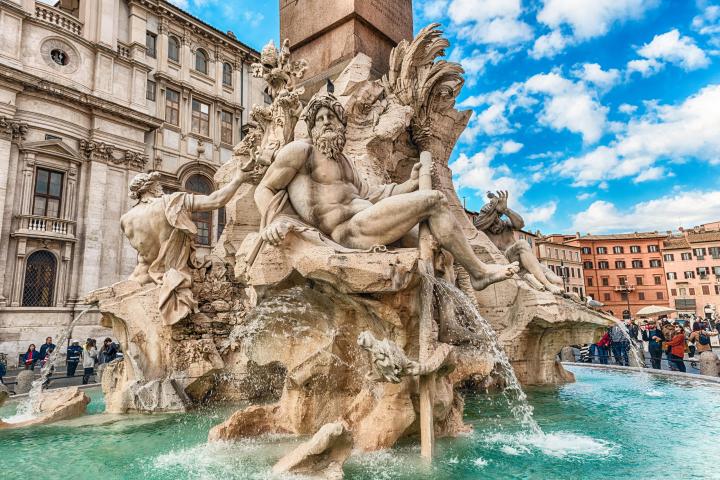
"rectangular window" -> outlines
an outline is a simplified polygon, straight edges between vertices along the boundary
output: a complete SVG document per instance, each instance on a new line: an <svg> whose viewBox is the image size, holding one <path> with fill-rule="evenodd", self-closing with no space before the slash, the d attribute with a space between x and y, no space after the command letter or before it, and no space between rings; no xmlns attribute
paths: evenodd
<svg viewBox="0 0 720 480"><path fill-rule="evenodd" d="M217 239L219 240L221 235L223 232L225 227L226 221L226 212L224 207L223 207L218 210L218 216L217 235Z"/></svg>
<svg viewBox="0 0 720 480"><path fill-rule="evenodd" d="M661 266L661 261L657 259L654 259L649 262L651 268L660 268Z"/></svg>
<svg viewBox="0 0 720 480"><path fill-rule="evenodd" d="M589 247L582 247L582 254L591 254L591 248Z"/></svg>
<svg viewBox="0 0 720 480"><path fill-rule="evenodd" d="M224 63L223 66L222 83L227 86L232 86L232 68L230 64L228 63Z"/></svg>
<svg viewBox="0 0 720 480"><path fill-rule="evenodd" d="M148 31L146 34L146 52L147 56L154 58L156 57L157 49L157 36L153 33Z"/></svg>
<svg viewBox="0 0 720 480"><path fill-rule="evenodd" d="M583 268L586 269L593 269L593 263L591 262L584 262L583 264Z"/></svg>
<svg viewBox="0 0 720 480"><path fill-rule="evenodd" d="M62 140L62 137L50 134L45 134L45 140Z"/></svg>
<svg viewBox="0 0 720 480"><path fill-rule="evenodd" d="M670 261L674 261L674 255L672 254L664 254L664 256L663 257L666 262Z"/></svg>
<svg viewBox="0 0 720 480"><path fill-rule="evenodd" d="M702 291L703 295L709 295L710 293L709 286L707 285L703 285L702 287Z"/></svg>
<svg viewBox="0 0 720 480"><path fill-rule="evenodd" d="M605 261L599 261L598 264L598 268L601 269L609 269L609 262Z"/></svg>
<svg viewBox="0 0 720 480"><path fill-rule="evenodd" d="M59 218L60 212L63 183L63 174L41 168L37 168L35 182L33 208L33 215L46 217Z"/></svg>
<svg viewBox="0 0 720 480"><path fill-rule="evenodd" d="M706 278L709 273L709 269L706 267L699 267L696 269L698 276L699 274L701 278Z"/></svg>
<svg viewBox="0 0 720 480"><path fill-rule="evenodd" d="M659 291L657 292L656 293L656 299L658 300L662 300L664 299L664 295L663 292Z"/></svg>
<svg viewBox="0 0 720 480"><path fill-rule="evenodd" d="M602 277L601 280L602 286L609 286L609 277Z"/></svg>
<svg viewBox="0 0 720 480"><path fill-rule="evenodd" d="M166 89L165 121L175 126L179 126L179 116L180 94L175 91L170 89Z"/></svg>
<svg viewBox="0 0 720 480"><path fill-rule="evenodd" d="M618 281L621 286L625 286L627 283L627 278L624 276L619 276L618 279Z"/></svg>
<svg viewBox="0 0 720 480"><path fill-rule="evenodd" d="M708 250L713 259L720 259L720 247L709 247L709 249Z"/></svg>
<svg viewBox="0 0 720 480"><path fill-rule="evenodd" d="M720 285L716 285L714 286L715 288L715 293L716 295L720 295Z"/></svg>
<svg viewBox="0 0 720 480"><path fill-rule="evenodd" d="M675 297L676 295L677 297L677 289L671 289L671 296Z"/></svg>
<svg viewBox="0 0 720 480"><path fill-rule="evenodd" d="M616 254L620 254L624 253L624 248L621 246L614 246L613 249L613 253Z"/></svg>
<svg viewBox="0 0 720 480"><path fill-rule="evenodd" d="M641 276L637 276L636 275L635 280L636 285L641 286L643 285L643 277Z"/></svg>
<svg viewBox="0 0 720 480"><path fill-rule="evenodd" d="M231 113L222 110L221 115L221 142L229 144L233 144L233 117Z"/></svg>
<svg viewBox="0 0 720 480"><path fill-rule="evenodd" d="M657 245L648 245L648 252L653 253L655 253L659 251L659 249Z"/></svg>
<svg viewBox="0 0 720 480"><path fill-rule="evenodd" d="M689 288L689 294L690 296L694 296L695 294L695 289L693 288Z"/></svg>
<svg viewBox="0 0 720 480"><path fill-rule="evenodd" d="M690 253L681 253L681 259L685 261L693 260L692 259L692 254Z"/></svg>
<svg viewBox="0 0 720 480"><path fill-rule="evenodd" d="M625 261L616 261L615 264L615 268L618 269L624 269L626 268L626 264Z"/></svg>
<svg viewBox="0 0 720 480"><path fill-rule="evenodd" d="M210 106L193 98L192 103L192 119L191 132L208 137L210 129L209 126L209 114Z"/></svg>
<svg viewBox="0 0 720 480"><path fill-rule="evenodd" d="M635 268L643 268L643 262L640 260L633 260L632 263L632 267Z"/></svg>
<svg viewBox="0 0 720 480"><path fill-rule="evenodd" d="M593 277L587 277L587 285L589 286L593 286Z"/></svg>
<svg viewBox="0 0 720 480"><path fill-rule="evenodd" d="M641 250L640 246L630 246L630 252L633 253L640 253L641 251Z"/></svg>
<svg viewBox="0 0 720 480"><path fill-rule="evenodd" d="M597 247L596 252L598 254L607 254L607 248L605 247Z"/></svg>
<svg viewBox="0 0 720 480"><path fill-rule="evenodd" d="M639 292L638 295L639 300L645 300L645 296L644 292Z"/></svg>
<svg viewBox="0 0 720 480"><path fill-rule="evenodd" d="M716 276L720 276L720 266L714 266L713 269L713 271Z"/></svg>
<svg viewBox="0 0 720 480"><path fill-rule="evenodd" d="M152 101L156 101L156 85L155 81L147 80L146 93L146 99Z"/></svg>
<svg viewBox="0 0 720 480"><path fill-rule="evenodd" d="M611 296L610 293L604 293L604 301L609 301L611 300Z"/></svg>
<svg viewBox="0 0 720 480"><path fill-rule="evenodd" d="M696 248L692 250L696 258L700 260L704 259L704 257L706 253L706 249L704 248Z"/></svg>
<svg viewBox="0 0 720 480"><path fill-rule="evenodd" d="M662 284L661 277L657 275L655 276L654 277L654 284L656 285L660 285Z"/></svg>
<svg viewBox="0 0 720 480"><path fill-rule="evenodd" d="M670 280L676 280L677 278L677 273L673 272L668 272L666 275L667 279Z"/></svg>
<svg viewBox="0 0 720 480"><path fill-rule="evenodd" d="M695 278L695 273L692 271L685 271L684 274L684 278L687 279L691 279Z"/></svg>

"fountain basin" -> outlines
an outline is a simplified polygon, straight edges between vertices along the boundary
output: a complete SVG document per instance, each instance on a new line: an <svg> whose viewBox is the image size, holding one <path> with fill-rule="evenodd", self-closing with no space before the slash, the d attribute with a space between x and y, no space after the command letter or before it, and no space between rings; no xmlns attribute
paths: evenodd
<svg viewBox="0 0 720 480"><path fill-rule="evenodd" d="M720 409L720 385L688 378L652 376L646 379L631 371L602 370L570 366L578 382L555 387L530 388L527 392L537 420L546 432L545 436L529 436L519 431L503 400L498 395L466 394L465 422L475 427L471 434L457 438L439 440L435 463L429 468L420 460L418 442L410 442L389 450L350 457L344 468L347 479L425 479L592 478L599 470L616 479L645 478L665 478L669 464L691 465L696 475L714 471L716 445L707 440L720 437L720 424L715 416ZM268 436L236 442L205 443L209 429L225 420L238 405L218 406L186 413L149 415L112 415L104 414L100 390L88 390L91 399L86 416L45 426L0 432L0 455L4 471L40 476L49 464L56 466L69 475L80 478L88 472L103 472L103 478L194 479L206 478L249 479L273 478L270 472L275 462L301 443L306 437ZM0 418L14 413L14 401L0 408ZM43 462L36 462L38 450L43 452ZM657 452L662 452L662 461L658 461Z"/></svg>

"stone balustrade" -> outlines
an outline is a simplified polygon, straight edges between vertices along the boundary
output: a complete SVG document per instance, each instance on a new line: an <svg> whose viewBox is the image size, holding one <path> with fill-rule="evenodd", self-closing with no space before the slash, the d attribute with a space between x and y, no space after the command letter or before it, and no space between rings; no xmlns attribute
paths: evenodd
<svg viewBox="0 0 720 480"><path fill-rule="evenodd" d="M121 58L130 58L130 47L120 42L118 42L117 47L117 51Z"/></svg>
<svg viewBox="0 0 720 480"><path fill-rule="evenodd" d="M83 24L76 18L58 9L48 5L36 4L35 13L36 18L50 24L55 25L76 35L81 35L82 33Z"/></svg>
<svg viewBox="0 0 720 480"><path fill-rule="evenodd" d="M39 233L54 234L64 236L74 237L75 233L75 222L73 221L56 218L32 215L21 215L19 217L21 222L19 231L25 233L30 233L35 232Z"/></svg>

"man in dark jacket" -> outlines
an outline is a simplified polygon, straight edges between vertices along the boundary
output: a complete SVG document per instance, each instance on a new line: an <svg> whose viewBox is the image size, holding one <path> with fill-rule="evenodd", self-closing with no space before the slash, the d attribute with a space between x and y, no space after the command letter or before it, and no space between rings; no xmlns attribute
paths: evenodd
<svg viewBox="0 0 720 480"><path fill-rule="evenodd" d="M652 367L654 369L661 369L661 362L663 350L662 345L665 340L665 336L662 330L655 321L650 321L647 328L642 331L643 340L648 341L648 348L651 359Z"/></svg>
<svg viewBox="0 0 720 480"><path fill-rule="evenodd" d="M39 356L39 357L41 361L46 359L47 355L54 350L56 346L52 342L52 337L47 337L45 343L40 347Z"/></svg>
<svg viewBox="0 0 720 480"><path fill-rule="evenodd" d="M73 340L67 350L66 358L67 370L67 376L72 377L75 375L76 369L80 361L82 350L82 348L77 340Z"/></svg>
<svg viewBox="0 0 720 480"><path fill-rule="evenodd" d="M114 360L117 356L118 351L117 347L113 342L111 338L106 338L100 351L98 356L99 358L99 363L109 363Z"/></svg>

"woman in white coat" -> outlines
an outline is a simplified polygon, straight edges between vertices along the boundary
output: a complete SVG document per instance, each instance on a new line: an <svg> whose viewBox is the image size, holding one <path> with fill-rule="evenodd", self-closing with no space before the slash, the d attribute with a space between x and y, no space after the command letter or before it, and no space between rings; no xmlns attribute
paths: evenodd
<svg viewBox="0 0 720 480"><path fill-rule="evenodd" d="M82 380L82 384L88 384L90 377L94 372L94 367L97 359L98 351L96 347L96 340L88 338L84 346L82 353L82 363L84 371Z"/></svg>

